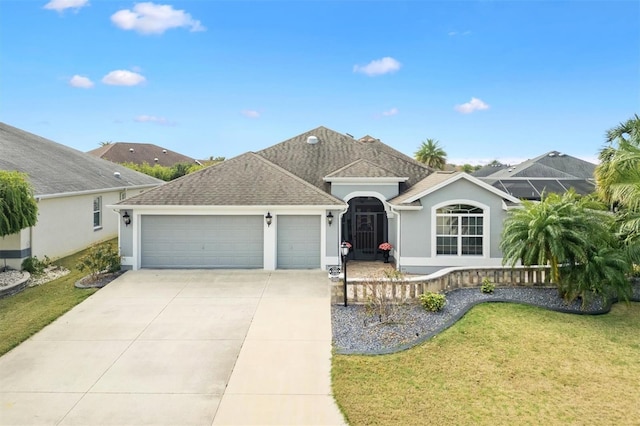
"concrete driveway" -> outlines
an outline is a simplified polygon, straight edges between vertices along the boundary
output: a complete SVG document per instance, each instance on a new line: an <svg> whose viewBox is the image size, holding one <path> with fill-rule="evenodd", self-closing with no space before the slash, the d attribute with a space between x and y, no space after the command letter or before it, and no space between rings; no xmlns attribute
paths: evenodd
<svg viewBox="0 0 640 426"><path fill-rule="evenodd" d="M0 425L113 425L344 424L331 394L330 379L331 336L329 284L325 271L279 271L143 270L129 271L0 359Z"/></svg>

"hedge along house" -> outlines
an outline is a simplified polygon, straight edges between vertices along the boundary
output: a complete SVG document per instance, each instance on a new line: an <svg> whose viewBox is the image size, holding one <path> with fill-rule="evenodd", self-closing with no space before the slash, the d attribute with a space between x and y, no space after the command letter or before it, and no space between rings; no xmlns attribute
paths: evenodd
<svg viewBox="0 0 640 426"><path fill-rule="evenodd" d="M465 265L474 266L501 264L500 233L507 208L518 203L517 199L464 173L437 173L376 139L367 136L358 140L322 126L255 153L250 152L178 179L112 206L131 223L120 227L120 242L125 268L210 268L323 269L340 263L339 247L341 241L349 241L353 247L350 257L356 260L382 259L378 247L383 241L393 244L392 257L398 269L412 273L427 273L444 267Z"/></svg>
<svg viewBox="0 0 640 426"><path fill-rule="evenodd" d="M38 220L35 226L0 239L0 262L6 260L9 267L20 270L22 260L31 256L57 258L82 250L92 244L114 238L118 235L119 217L106 207L130 196L139 194L164 182L113 163L103 160L0 122L0 170L25 172L34 190L34 195L38 205Z"/></svg>

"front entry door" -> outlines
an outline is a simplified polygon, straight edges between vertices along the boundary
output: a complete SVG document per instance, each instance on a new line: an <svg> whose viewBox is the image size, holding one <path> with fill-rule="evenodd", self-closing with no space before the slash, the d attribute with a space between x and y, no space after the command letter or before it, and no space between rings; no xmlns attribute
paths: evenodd
<svg viewBox="0 0 640 426"><path fill-rule="evenodd" d="M367 260L375 260L377 249L376 245L377 225L377 219L378 213L362 212L357 212L356 217L355 242L354 247L356 259Z"/></svg>

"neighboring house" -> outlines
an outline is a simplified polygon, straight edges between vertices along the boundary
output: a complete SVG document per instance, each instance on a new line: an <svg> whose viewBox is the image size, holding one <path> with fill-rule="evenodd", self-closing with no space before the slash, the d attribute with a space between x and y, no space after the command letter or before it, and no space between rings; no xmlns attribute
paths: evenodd
<svg viewBox="0 0 640 426"><path fill-rule="evenodd" d="M120 227L120 244L126 268L236 268L291 269L326 268L340 263L339 245L344 239L354 245L350 257L357 260L382 259L378 247L381 242L390 242L394 248L391 254L399 270L412 273L428 273L449 266L501 266L500 235L507 208L519 203L518 199L464 173L434 172L422 164L371 137L357 139L320 127L255 153L250 152L188 175L110 207L131 218L131 225Z"/></svg>
<svg viewBox="0 0 640 426"><path fill-rule="evenodd" d="M485 167L472 174L485 182L518 198L532 200L540 200L543 193L557 193L562 194L572 187L578 194L585 195L591 193L595 190L594 172L597 165L557 151L552 151L514 166Z"/></svg>
<svg viewBox="0 0 640 426"><path fill-rule="evenodd" d="M58 258L78 251L94 243L117 237L121 219L110 209L106 209L106 205L115 203L164 182L114 163L103 160L5 124L0 122L0 170L25 172L33 188L38 207L38 221L34 227L25 229L18 233L0 239L0 259L7 259L7 265L19 270L23 259L32 256Z"/></svg>
<svg viewBox="0 0 640 426"><path fill-rule="evenodd" d="M113 143L107 143L87 153L91 155L119 164L128 163L133 163L139 165L146 163L152 166L156 164L167 167L170 167L178 163L201 164L200 161L170 150L162 148L154 144L142 143L117 142Z"/></svg>

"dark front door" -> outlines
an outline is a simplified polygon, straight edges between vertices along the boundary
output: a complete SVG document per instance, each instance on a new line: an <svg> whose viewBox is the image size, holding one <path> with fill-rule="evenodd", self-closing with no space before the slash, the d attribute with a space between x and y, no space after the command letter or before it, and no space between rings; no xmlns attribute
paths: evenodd
<svg viewBox="0 0 640 426"><path fill-rule="evenodd" d="M354 255L356 259L367 260L375 260L377 249L376 243L377 239L377 219L378 213L356 212L355 218L356 220Z"/></svg>
<svg viewBox="0 0 640 426"><path fill-rule="evenodd" d="M343 217L342 224L342 239L350 242L353 247L351 251L350 258L356 260L375 260L382 257L377 248L380 243L386 241L387 233L387 217L382 202L376 198L370 197L357 197L349 201L349 209Z"/></svg>

